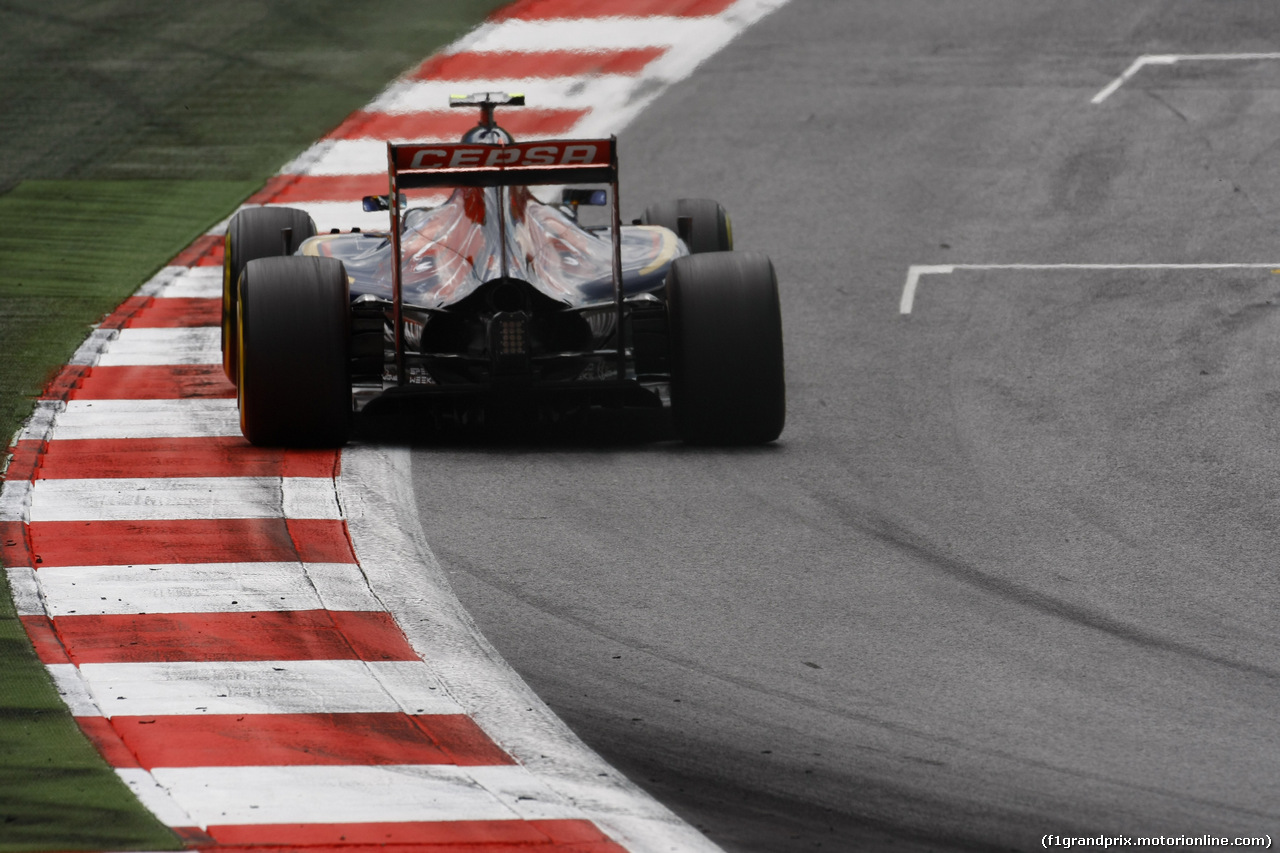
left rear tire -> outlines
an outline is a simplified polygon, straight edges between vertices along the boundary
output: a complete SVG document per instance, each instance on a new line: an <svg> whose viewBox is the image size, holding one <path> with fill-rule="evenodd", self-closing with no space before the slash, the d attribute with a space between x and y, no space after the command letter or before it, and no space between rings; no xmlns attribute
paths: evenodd
<svg viewBox="0 0 1280 853"><path fill-rule="evenodd" d="M237 285L247 263L258 258L292 255L305 239L316 235L317 229L312 217L303 210L280 207L258 207L241 210L233 216L228 225L224 240L222 315L222 348L224 372L233 383L238 381L236 339ZM291 234L286 244L283 234L286 230Z"/></svg>
<svg viewBox="0 0 1280 853"><path fill-rule="evenodd" d="M350 354L351 329L348 278L342 263L332 258L288 256L257 259L245 265L237 291L237 342L238 398L242 433L254 445L313 447L337 447L347 442L352 425L351 367Z"/></svg>

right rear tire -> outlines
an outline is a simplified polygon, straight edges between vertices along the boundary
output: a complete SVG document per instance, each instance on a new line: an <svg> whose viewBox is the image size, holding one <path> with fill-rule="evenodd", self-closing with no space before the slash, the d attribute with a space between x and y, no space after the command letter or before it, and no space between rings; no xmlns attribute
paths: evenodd
<svg viewBox="0 0 1280 853"><path fill-rule="evenodd" d="M351 366L350 357L351 328L348 278L342 263L332 258L289 256L250 260L240 277L238 291L237 385L242 433L254 445L313 447L338 447L349 439L352 422Z"/></svg>
<svg viewBox="0 0 1280 853"><path fill-rule="evenodd" d="M674 261L667 282L667 305L670 328L671 388L672 408L677 434L688 443L723 445L767 443L776 439L784 428L786 408L782 327L775 272L769 258L759 253L722 252L685 256Z"/></svg>

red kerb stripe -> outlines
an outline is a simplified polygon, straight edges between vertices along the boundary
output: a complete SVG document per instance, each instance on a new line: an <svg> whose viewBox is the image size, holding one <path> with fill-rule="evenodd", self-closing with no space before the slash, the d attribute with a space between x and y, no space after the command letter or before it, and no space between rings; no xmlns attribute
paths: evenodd
<svg viewBox="0 0 1280 853"><path fill-rule="evenodd" d="M57 634L52 622L47 616L19 616L21 622L25 629L40 662L47 665L71 663L71 661Z"/></svg>
<svg viewBox="0 0 1280 853"><path fill-rule="evenodd" d="M647 65L665 53L667 48L657 46L609 51L585 50L564 50L533 52L502 51L486 52L466 52L430 57L412 75L415 79L449 81L569 77L608 74L630 75L638 73ZM519 112L516 108L502 113L501 123L505 128Z"/></svg>
<svg viewBox="0 0 1280 853"><path fill-rule="evenodd" d="M143 472L152 477L332 477L338 474L341 456L334 450L302 450L255 447L239 436L198 438L57 440L49 443L34 474L39 479L120 478L131 477Z"/></svg>
<svg viewBox="0 0 1280 853"><path fill-rule="evenodd" d="M111 720L103 717L77 717L76 721L84 733L108 764L117 769L138 768L142 766L131 750L127 747L114 728Z"/></svg>
<svg viewBox="0 0 1280 853"><path fill-rule="evenodd" d="M270 178L263 188L248 200L251 204L291 204L328 201L355 201L367 195L387 194L388 190L388 176L384 173L329 176L280 175ZM353 206L353 212L358 210Z"/></svg>
<svg viewBox="0 0 1280 853"><path fill-rule="evenodd" d="M170 261L170 266L222 266L224 250L224 235L217 235L206 234L200 236L191 244Z"/></svg>
<svg viewBox="0 0 1280 853"><path fill-rule="evenodd" d="M132 328L189 327L218 326L221 322L221 299L181 297L182 298L151 298L125 325Z"/></svg>
<svg viewBox="0 0 1280 853"><path fill-rule="evenodd" d="M345 824L300 824L209 826L207 831L218 843L232 845L287 845L291 847L306 847L308 851L340 846L344 850L359 850L365 845L381 850L418 850L445 853L438 845L466 845L467 852L522 850L554 845L583 845L570 848L576 853L625 853L624 849L613 843L591 822L584 820L515 820Z"/></svg>
<svg viewBox="0 0 1280 853"><path fill-rule="evenodd" d="M315 610L311 611L212 613L75 615L59 616L53 620L54 629L72 661L78 665L97 663L317 660L413 661L419 659L388 612L335 612Z"/></svg>
<svg viewBox="0 0 1280 853"><path fill-rule="evenodd" d="M39 522L26 524L34 565L56 566L285 561L356 563L343 520L270 518L266 519L209 519L154 521L97 521Z"/></svg>
<svg viewBox="0 0 1280 853"><path fill-rule="evenodd" d="M718 15L737 0L518 0L492 13L490 20L520 19L531 20L563 18L638 17L668 16L683 17L696 17Z"/></svg>
<svg viewBox="0 0 1280 853"><path fill-rule="evenodd" d="M464 715L409 715L401 713L351 713L347 714L302 714L139 716L115 716L110 722L116 736L126 744L135 764L145 768L225 766L448 764L463 766L511 765L515 761L497 746L472 719Z"/></svg>
<svg viewBox="0 0 1280 853"><path fill-rule="evenodd" d="M0 563L5 567L34 567L34 559L29 547L27 536L27 525L19 521L0 521Z"/></svg>

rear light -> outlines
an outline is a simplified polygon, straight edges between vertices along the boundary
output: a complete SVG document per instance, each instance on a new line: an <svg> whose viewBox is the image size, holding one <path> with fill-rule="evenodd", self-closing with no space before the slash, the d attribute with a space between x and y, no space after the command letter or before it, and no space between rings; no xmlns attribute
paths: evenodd
<svg viewBox="0 0 1280 853"><path fill-rule="evenodd" d="M515 312L499 312L492 317L489 327L489 344L495 373L502 374L524 373L531 369L530 354L529 317L524 311Z"/></svg>

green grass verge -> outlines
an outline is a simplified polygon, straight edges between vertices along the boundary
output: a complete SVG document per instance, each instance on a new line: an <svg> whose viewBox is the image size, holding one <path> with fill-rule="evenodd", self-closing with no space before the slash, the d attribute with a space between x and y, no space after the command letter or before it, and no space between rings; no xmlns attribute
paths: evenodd
<svg viewBox="0 0 1280 853"><path fill-rule="evenodd" d="M85 739L52 688L46 670L40 665L14 612L4 577L0 574L0 851L64 850L169 850L182 848L171 832L138 804L135 798Z"/></svg>
<svg viewBox="0 0 1280 853"><path fill-rule="evenodd" d="M33 399L99 320L199 233L225 216L282 165L376 95L388 81L474 25L506 0L389 0L362 6L336 0L221 0L215 4L146 0L0 0L6 47L0 54L0 295L0 434L6 443L30 411ZM181 846L134 799L82 738L27 643L0 574L0 852L172 849Z"/></svg>
<svg viewBox="0 0 1280 853"><path fill-rule="evenodd" d="M8 439L31 410L32 402L99 320L208 227L211 213L229 211L258 187L254 182L213 181L27 181L0 198L0 353L0 434Z"/></svg>

